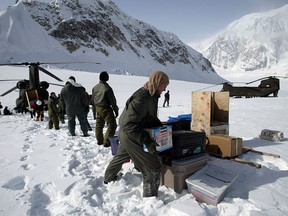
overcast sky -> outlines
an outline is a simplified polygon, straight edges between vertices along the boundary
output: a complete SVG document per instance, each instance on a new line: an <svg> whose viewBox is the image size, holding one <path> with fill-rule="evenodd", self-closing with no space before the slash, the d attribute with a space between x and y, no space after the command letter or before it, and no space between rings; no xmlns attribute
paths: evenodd
<svg viewBox="0 0 288 216"><path fill-rule="evenodd" d="M261 12L281 7L282 6L288 4L288 0L113 0L120 8L122 10L132 17L139 19L152 25L161 30L171 32L177 35L183 42L188 44L194 42L200 41L214 34L225 27L230 23L249 13ZM4 9L9 5L13 5L16 0L0 0L0 10ZM39 0L38 1L50 2L53 0Z"/></svg>

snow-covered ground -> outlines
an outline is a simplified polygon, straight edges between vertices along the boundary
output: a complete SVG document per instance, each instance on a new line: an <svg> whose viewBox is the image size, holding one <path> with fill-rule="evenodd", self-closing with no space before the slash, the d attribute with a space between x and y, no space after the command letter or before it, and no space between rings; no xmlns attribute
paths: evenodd
<svg viewBox="0 0 288 216"><path fill-rule="evenodd" d="M281 87L278 98L230 98L229 129L231 135L243 138L244 145L262 151L281 155L280 159L248 152L241 158L262 164L262 168L258 169L251 166L227 160L223 160L210 157L209 162L237 172L239 176L222 202L215 206L199 203L189 191L183 190L181 194L175 193L173 189L161 186L159 190L159 197L142 198L142 175L135 170L131 162L124 165L122 171L123 175L120 180L107 185L103 184L103 176L105 169L112 158L111 149L97 145L94 131L90 132L91 137L82 137L79 125L75 125L78 136L72 137L68 135L67 123L61 125L59 131L48 129L48 117L46 112L45 122L37 122L28 115L14 114L10 116L0 116L0 168L0 215L11 216L29 215L33 216L64 215L172 215L238 215L260 215L275 216L288 215L288 191L287 187L288 175L288 140L286 136L283 142L274 142L260 139L259 135L264 128L282 131L285 137L288 133L288 81L281 78ZM163 96L159 99L159 118L165 122L169 116L175 117L179 115L191 113L191 92L206 88L207 91L219 91L221 86L211 87L207 84L203 84L172 80L167 89L171 95L170 107L162 108ZM113 87L121 113L126 101L130 95L148 80L144 77L111 75L109 84ZM54 74L66 81L71 74L90 92L92 88L98 81L98 73L90 73L51 69ZM1 67L0 79L7 79L28 78L28 69L23 67ZM249 81L262 77L258 75L228 74L223 73L224 78L233 81ZM6 96L0 98L3 106L14 107L19 91L15 91ZM1 94L14 86L16 82L1 82L0 89ZM55 81L41 72L40 79L55 83ZM95 122L91 110L88 119L94 129ZM49 91L60 92L61 87L50 86Z"/></svg>

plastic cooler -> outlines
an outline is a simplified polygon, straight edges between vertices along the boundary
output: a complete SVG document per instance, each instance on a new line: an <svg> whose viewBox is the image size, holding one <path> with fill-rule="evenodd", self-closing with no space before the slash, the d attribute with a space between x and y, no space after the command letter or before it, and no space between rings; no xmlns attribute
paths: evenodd
<svg viewBox="0 0 288 216"><path fill-rule="evenodd" d="M205 166L208 160L208 154L204 153L206 154L201 154L199 155L176 160L176 159L172 160L171 165L166 164L162 164L161 183L161 185L164 185L173 189L176 192L181 194L182 190L187 188L187 183L186 185L185 179L195 172L202 168L204 166Z"/></svg>
<svg viewBox="0 0 288 216"><path fill-rule="evenodd" d="M221 202L227 193L229 188L233 182L238 176L238 174L234 172L218 166L214 165L208 163L205 167L195 173L187 178L186 181L188 187L188 191L192 193L196 199L201 202L204 202L211 205L216 205Z"/></svg>

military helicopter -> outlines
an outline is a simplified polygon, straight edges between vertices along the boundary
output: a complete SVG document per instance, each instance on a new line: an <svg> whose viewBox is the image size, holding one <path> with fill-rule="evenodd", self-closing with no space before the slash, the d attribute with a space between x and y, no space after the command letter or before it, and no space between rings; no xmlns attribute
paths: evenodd
<svg viewBox="0 0 288 216"><path fill-rule="evenodd" d="M271 76L267 77L261 78L244 84L248 85L255 82L260 81L261 81L259 85L257 87L239 86L234 86L230 83L223 83L223 86L221 90L222 92L227 91L229 92L231 98L232 97L238 97L236 98L243 97L249 98L254 97L267 97L271 95L274 97L278 97L278 92L280 89L279 79L274 76ZM285 78L287 77L282 77Z"/></svg>
<svg viewBox="0 0 288 216"><path fill-rule="evenodd" d="M1 81L18 81L16 86L1 94L0 96L5 96L13 91L18 88L19 90L19 96L16 100L16 107L23 106L19 103L24 104L26 109L31 110L31 103L39 99L43 100L45 102L49 99L49 94L47 90L49 87L49 85L54 85L63 87L63 84L49 83L45 81L40 82L39 71L41 71L46 74L50 76L58 81L63 82L63 80L53 74L39 65L44 64L78 64L76 63L85 64L101 64L96 62L58 62L42 63L38 62L34 63L28 62L23 62L21 63L10 63L0 64L0 66L19 66L23 65L29 67L29 80L24 79L22 80L9 79L7 80L0 80Z"/></svg>
<svg viewBox="0 0 288 216"><path fill-rule="evenodd" d="M23 79L25 80L0 80L1 81L18 81L16 85L12 88L2 94L1 95L1 96L5 96L13 91L18 88L20 90L19 93L19 98L17 98L16 102L16 106L20 105L18 103L17 105L17 100L25 103L25 108L26 106L29 110L31 104L30 104L32 100L35 100L40 98L45 101L46 100L48 100L49 94L47 90L48 89L50 84L52 85L63 86L65 86L61 84L49 83L45 81L40 82L39 75L39 71L41 71L57 80L58 81L62 82L64 81L47 70L40 66L40 64L49 64L47 63L41 63L39 62L35 63L27 62L23 62L21 63L16 63L0 64L0 66L18 66L20 65L29 66L29 80Z"/></svg>

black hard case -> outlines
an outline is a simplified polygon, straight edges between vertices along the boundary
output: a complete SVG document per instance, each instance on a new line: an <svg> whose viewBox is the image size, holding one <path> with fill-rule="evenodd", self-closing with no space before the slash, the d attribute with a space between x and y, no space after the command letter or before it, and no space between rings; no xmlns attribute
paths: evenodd
<svg viewBox="0 0 288 216"><path fill-rule="evenodd" d="M205 152L206 139L206 135L205 132L200 132L189 130L177 130L179 131L174 131L172 132L172 136L173 148L170 149L162 153L167 157L167 160L172 159L177 159L199 154Z"/></svg>

